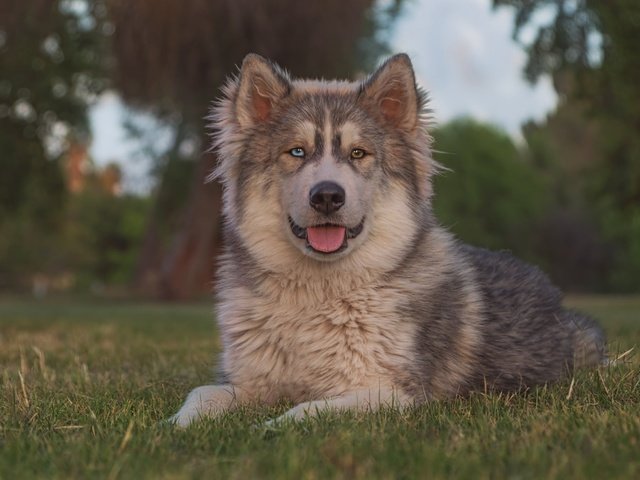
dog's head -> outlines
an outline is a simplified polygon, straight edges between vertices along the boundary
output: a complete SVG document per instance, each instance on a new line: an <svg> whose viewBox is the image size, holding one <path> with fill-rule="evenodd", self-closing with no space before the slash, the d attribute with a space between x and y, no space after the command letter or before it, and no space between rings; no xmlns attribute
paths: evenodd
<svg viewBox="0 0 640 480"><path fill-rule="evenodd" d="M365 81L357 82L292 80L283 70L258 55L250 54L244 59L239 76L226 84L224 97L213 111L220 162L216 173L225 186L224 208L229 227L255 257L277 269L276 262L287 263L305 261L332 262L339 259L357 259L360 265L391 269L402 257L417 234L429 202L431 192L430 177L436 167L430 156L430 139L426 130L426 96L416 85L411 62L405 54L393 56Z"/></svg>

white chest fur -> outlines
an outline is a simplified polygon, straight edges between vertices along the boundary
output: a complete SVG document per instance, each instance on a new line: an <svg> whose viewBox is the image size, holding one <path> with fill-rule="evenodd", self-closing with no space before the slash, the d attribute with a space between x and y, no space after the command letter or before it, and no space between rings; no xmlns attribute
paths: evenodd
<svg viewBox="0 0 640 480"><path fill-rule="evenodd" d="M298 401L341 394L357 388L391 386L399 373L406 369L413 352L414 324L397 314L397 308L402 299L395 288L371 283L357 288L323 289L322 285L279 285L275 288L257 294L244 287L237 287L223 292L218 314L224 348L223 363L232 383L244 389L262 401L275 401L282 398Z"/></svg>

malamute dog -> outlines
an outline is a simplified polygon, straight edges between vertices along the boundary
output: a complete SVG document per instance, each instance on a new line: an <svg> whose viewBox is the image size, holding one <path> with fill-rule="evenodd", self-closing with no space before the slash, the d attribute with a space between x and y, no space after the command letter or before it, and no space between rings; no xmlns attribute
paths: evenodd
<svg viewBox="0 0 640 480"><path fill-rule="evenodd" d="M439 225L433 214L431 177L439 170L431 155L425 93L417 86L409 56L402 54L392 57L363 82L294 80L276 65L253 53L245 57L239 76L228 81L222 100L213 111L220 162L215 174L223 182L226 249L220 261L217 316L223 343L221 384L195 388L172 421L183 427L199 418L219 415L244 403L272 404L286 398L297 405L280 418L298 418L327 409L373 410L384 405L400 407L485 389L516 390L561 379L575 368L600 364L605 356L605 337L595 321L561 306L561 294L541 271L510 256L461 244Z"/></svg>

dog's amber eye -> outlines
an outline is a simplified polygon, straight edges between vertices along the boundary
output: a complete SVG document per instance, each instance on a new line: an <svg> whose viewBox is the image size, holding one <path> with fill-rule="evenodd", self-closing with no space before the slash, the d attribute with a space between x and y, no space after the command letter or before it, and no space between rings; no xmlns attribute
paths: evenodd
<svg viewBox="0 0 640 480"><path fill-rule="evenodd" d="M351 150L350 157L353 159L360 159L364 157L365 156L365 152L363 149L357 148L355 148Z"/></svg>
<svg viewBox="0 0 640 480"><path fill-rule="evenodd" d="M305 152L303 148L297 147L295 148L294 148L289 151L290 155L294 156L295 157L302 158L305 156Z"/></svg>

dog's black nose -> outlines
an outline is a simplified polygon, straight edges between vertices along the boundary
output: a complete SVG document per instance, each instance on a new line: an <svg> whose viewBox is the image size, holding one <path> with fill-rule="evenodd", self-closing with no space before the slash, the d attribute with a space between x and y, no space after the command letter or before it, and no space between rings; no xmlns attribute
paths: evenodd
<svg viewBox="0 0 640 480"><path fill-rule="evenodd" d="M343 188L335 182L327 181L322 181L311 188L309 196L310 205L319 212L326 214L330 214L341 208L345 202L345 192Z"/></svg>

